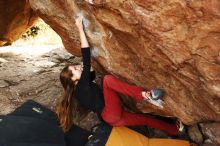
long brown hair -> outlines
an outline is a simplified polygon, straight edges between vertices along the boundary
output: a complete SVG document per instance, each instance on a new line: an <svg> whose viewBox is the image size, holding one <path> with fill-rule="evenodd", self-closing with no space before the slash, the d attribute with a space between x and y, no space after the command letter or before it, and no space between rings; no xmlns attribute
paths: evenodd
<svg viewBox="0 0 220 146"><path fill-rule="evenodd" d="M73 94L75 86L74 80L73 82L71 79L72 75L73 76L72 72L68 69L69 67L70 66L75 66L73 65L68 65L65 67L64 67L60 74L60 81L64 89L64 94L61 100L58 104L56 108L56 112L58 116L60 124L64 131L68 131L71 126L73 122L73 109L75 105L76 107L75 97L74 99Z"/></svg>

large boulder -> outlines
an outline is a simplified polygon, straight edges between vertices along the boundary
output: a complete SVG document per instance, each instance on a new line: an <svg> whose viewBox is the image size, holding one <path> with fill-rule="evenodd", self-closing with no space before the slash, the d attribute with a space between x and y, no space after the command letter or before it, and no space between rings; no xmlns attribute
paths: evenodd
<svg viewBox="0 0 220 146"><path fill-rule="evenodd" d="M14 41L19 38L21 34L25 32L30 26L32 26L35 21L38 17L34 13L29 4L28 0L20 0L16 1L12 0L1 0L0 3L0 46L11 44Z"/></svg>
<svg viewBox="0 0 220 146"><path fill-rule="evenodd" d="M74 55L80 55L80 45L78 33L74 23L74 18L78 15L83 15L86 32L92 47L92 51L93 59L106 71L137 85L148 89L159 86L166 90L165 105L164 109L158 109L148 104L140 106L142 111L155 113L168 116L176 116L187 124L193 124L202 121L220 121L220 49L219 45L220 41L220 1L218 0L152 0L116 0L75 0L56 1L50 0L30 0L30 4L34 11L60 35L67 50Z"/></svg>

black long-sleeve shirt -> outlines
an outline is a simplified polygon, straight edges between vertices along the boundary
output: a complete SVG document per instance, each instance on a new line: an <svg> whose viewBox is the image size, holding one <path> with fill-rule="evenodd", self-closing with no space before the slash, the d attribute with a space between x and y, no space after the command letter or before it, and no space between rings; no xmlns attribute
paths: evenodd
<svg viewBox="0 0 220 146"><path fill-rule="evenodd" d="M75 89L74 96L79 101L82 106L95 112L100 114L102 111L104 107L104 99L102 90L99 87L96 83L92 82L94 76L94 72L90 72L91 65L90 58L90 48L88 47L86 48L81 48L81 51L83 59L83 70L81 76L81 77L78 82Z"/></svg>

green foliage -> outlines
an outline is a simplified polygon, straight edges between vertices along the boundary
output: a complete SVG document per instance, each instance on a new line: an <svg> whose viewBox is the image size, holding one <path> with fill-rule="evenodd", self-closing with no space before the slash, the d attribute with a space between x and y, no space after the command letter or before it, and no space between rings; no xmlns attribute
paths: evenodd
<svg viewBox="0 0 220 146"><path fill-rule="evenodd" d="M62 44L61 38L60 38L54 30L41 19L37 20L34 25L30 28L22 35L20 39L13 43L14 44L19 45L17 46L21 45L21 46L25 44L28 45L40 45L38 44L45 45L58 44Z"/></svg>
<svg viewBox="0 0 220 146"><path fill-rule="evenodd" d="M40 29L40 27L38 26L34 26L30 28L26 33L22 35L22 38L33 37L37 36Z"/></svg>

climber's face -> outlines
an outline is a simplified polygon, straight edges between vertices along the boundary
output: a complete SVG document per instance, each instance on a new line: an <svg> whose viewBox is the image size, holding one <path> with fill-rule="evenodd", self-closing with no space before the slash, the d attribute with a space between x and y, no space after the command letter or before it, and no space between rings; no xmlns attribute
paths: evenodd
<svg viewBox="0 0 220 146"><path fill-rule="evenodd" d="M74 83L75 81L80 79L83 69L83 66L81 65L72 65L74 66L69 66L68 69L69 70L72 72L73 76L72 75L71 79Z"/></svg>
<svg viewBox="0 0 220 146"><path fill-rule="evenodd" d="M146 99L150 100L152 97L152 93L151 92L152 90L148 91L146 91L145 96Z"/></svg>

